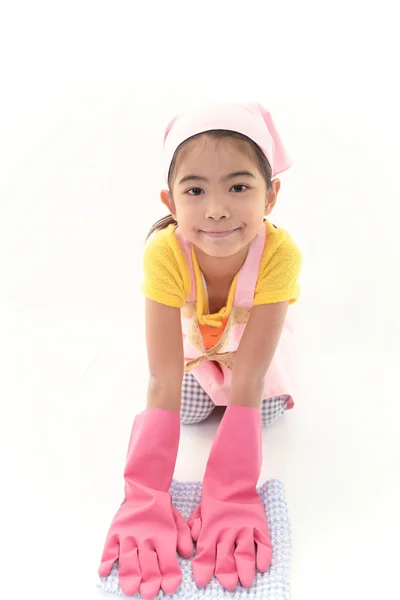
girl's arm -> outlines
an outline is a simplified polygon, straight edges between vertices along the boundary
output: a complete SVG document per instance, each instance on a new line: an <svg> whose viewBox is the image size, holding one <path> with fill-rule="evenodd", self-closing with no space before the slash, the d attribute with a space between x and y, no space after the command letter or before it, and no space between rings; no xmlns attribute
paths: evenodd
<svg viewBox="0 0 400 600"><path fill-rule="evenodd" d="M184 368L183 346L180 309L161 304L146 298L146 336L148 360L150 376L147 399L147 408L161 408L180 413L181 403L181 391Z"/></svg>
<svg viewBox="0 0 400 600"><path fill-rule="evenodd" d="M265 376L275 353L282 331L288 308L288 301L271 304L266 304L253 307L247 324L237 351L233 367L231 392L228 401L228 405L238 405L256 407L261 407Z"/></svg>

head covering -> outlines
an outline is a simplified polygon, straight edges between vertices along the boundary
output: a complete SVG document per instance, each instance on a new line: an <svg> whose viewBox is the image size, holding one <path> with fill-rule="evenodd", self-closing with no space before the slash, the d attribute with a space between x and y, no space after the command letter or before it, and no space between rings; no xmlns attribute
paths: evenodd
<svg viewBox="0 0 400 600"><path fill-rule="evenodd" d="M168 184L168 173L175 151L181 143L196 134L215 129L231 130L245 135L258 145L270 163L273 177L291 167L292 163L285 149L269 112L258 103L216 103L206 105L200 108L182 113L174 117L167 126L164 136L164 174L165 180Z"/></svg>

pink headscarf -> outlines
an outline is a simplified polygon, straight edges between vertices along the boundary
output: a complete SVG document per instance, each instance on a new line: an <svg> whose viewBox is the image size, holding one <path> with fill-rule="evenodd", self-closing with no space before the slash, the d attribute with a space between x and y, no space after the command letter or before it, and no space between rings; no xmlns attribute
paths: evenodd
<svg viewBox="0 0 400 600"><path fill-rule="evenodd" d="M235 131L245 135L258 145L270 163L273 177L291 167L292 163L286 151L269 112L258 103L217 103L204 106L198 109L179 114L168 124L164 136L164 174L165 180L168 184L168 171L177 147L185 140L196 134L214 129L223 129Z"/></svg>

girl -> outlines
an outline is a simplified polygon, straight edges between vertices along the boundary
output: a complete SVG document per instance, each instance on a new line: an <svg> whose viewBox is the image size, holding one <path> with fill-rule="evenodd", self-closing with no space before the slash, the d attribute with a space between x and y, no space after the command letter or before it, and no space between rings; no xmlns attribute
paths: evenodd
<svg viewBox="0 0 400 600"><path fill-rule="evenodd" d="M144 293L146 297L146 335L150 377L146 410L136 417L131 436L125 471L125 500L110 526L99 572L104 577L118 558L120 585L126 596L140 592L144 598L155 598L160 589L169 594L175 593L182 579L176 552L189 559L193 553L193 541L198 542L192 570L197 584L204 587L214 574L225 588L232 591L239 582L246 588L253 584L256 569L264 573L271 564L272 550L264 508L256 490L262 462L261 430L293 406L291 372L292 332L290 307L299 297L298 277L301 265L300 251L287 232L266 220L275 205L281 182L273 177L292 166L269 112L259 104L211 104L175 117L167 127L164 138L165 177L169 188L161 191L161 199L171 214L154 225L144 255ZM180 424L199 423L218 405L227 406L216 435L204 475L201 502L187 522L172 505L169 492L178 451Z"/></svg>

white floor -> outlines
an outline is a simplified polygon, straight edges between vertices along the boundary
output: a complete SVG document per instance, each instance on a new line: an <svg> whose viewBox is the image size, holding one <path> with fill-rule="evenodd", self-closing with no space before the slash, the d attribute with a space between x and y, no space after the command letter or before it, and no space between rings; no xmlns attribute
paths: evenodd
<svg viewBox="0 0 400 600"><path fill-rule="evenodd" d="M124 459L133 416L144 406L146 385L145 354L136 343L143 331L136 332L137 313L87 315L82 312L63 320L57 313L21 312L4 307L0 323L1 343L1 470L0 515L2 579L0 597L4 600L24 598L62 599L99 598L96 572L107 528L122 496ZM399 481L399 402L396 354L362 353L358 351L331 351L321 347L302 351L302 393L294 409L264 434L264 464L261 479L278 478L285 483L293 533L292 587L294 600L395 597L397 586L400 490ZM183 427L175 477L183 481L201 478L221 412L199 426Z"/></svg>

